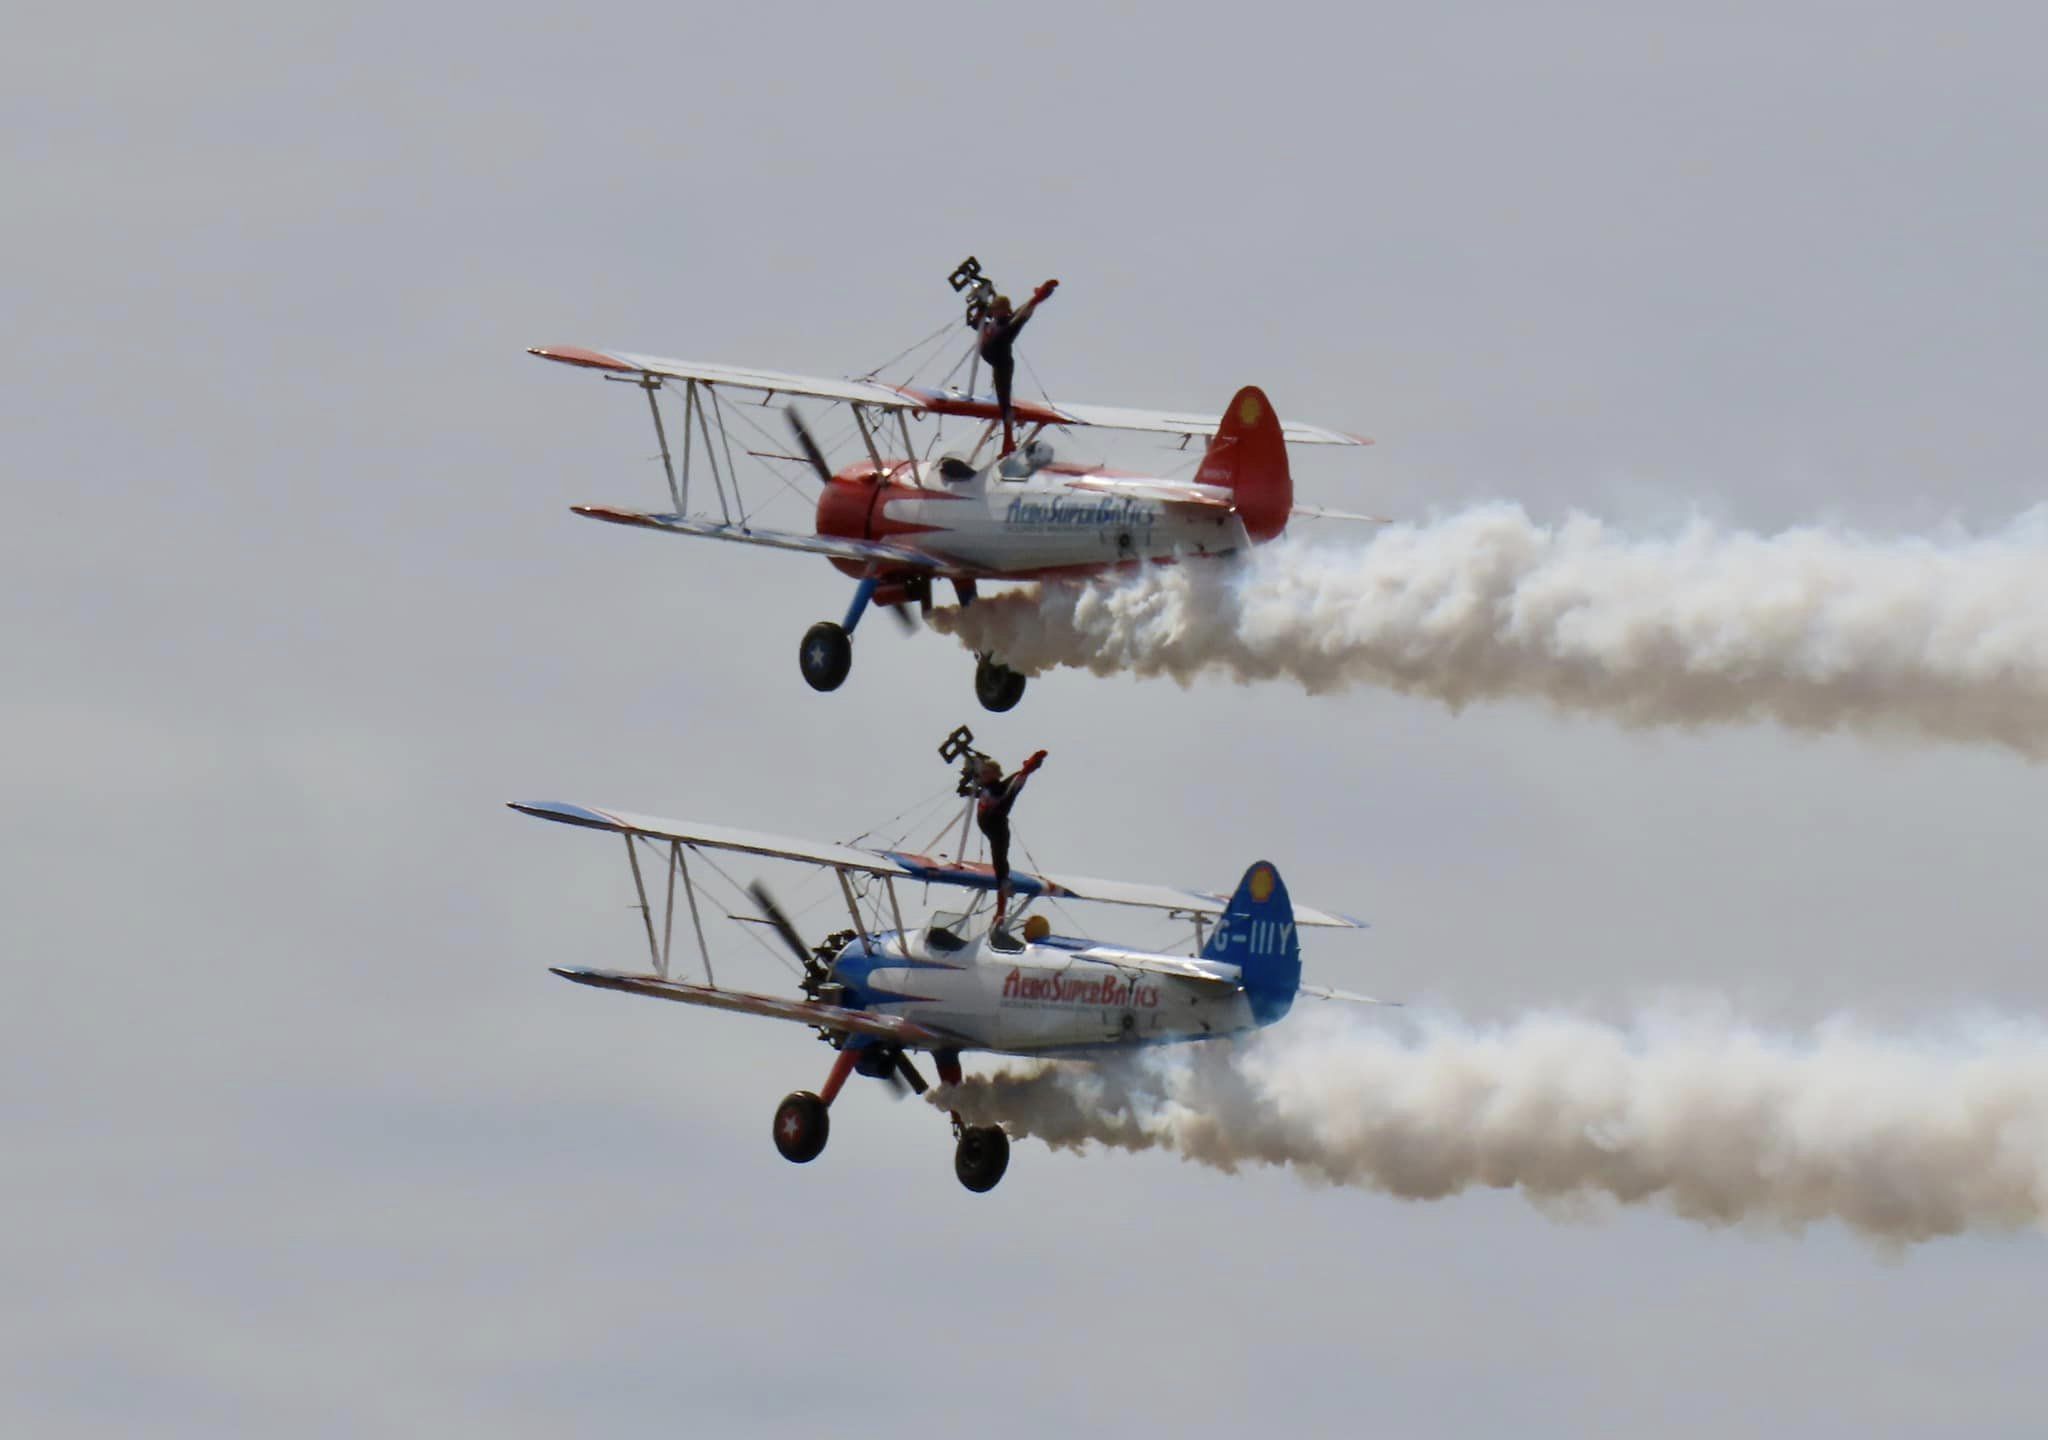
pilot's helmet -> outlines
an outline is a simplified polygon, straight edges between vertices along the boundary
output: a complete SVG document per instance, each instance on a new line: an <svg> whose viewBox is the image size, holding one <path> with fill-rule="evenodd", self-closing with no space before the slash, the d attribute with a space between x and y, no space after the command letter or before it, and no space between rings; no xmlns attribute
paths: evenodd
<svg viewBox="0 0 2048 1440"><path fill-rule="evenodd" d="M1054 458L1054 451L1050 442L1040 439L1034 439L1023 448L1023 452L1029 465L1035 469L1051 464Z"/></svg>
<svg viewBox="0 0 2048 1440"><path fill-rule="evenodd" d="M1034 943L1045 940L1051 933L1051 923L1045 915L1033 914L1026 919L1023 929L1024 938L1028 941Z"/></svg>

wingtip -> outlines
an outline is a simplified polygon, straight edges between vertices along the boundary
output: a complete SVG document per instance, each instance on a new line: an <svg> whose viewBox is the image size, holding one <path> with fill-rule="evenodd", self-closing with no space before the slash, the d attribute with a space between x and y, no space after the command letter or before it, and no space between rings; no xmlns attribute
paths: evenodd
<svg viewBox="0 0 2048 1440"><path fill-rule="evenodd" d="M565 345L527 347L527 353L547 360L589 368L630 373L635 367L609 355L585 347Z"/></svg>

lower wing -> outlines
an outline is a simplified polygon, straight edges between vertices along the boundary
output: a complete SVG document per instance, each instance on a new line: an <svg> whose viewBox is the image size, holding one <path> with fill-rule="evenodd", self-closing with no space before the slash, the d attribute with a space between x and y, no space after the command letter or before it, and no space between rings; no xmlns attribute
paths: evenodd
<svg viewBox="0 0 2048 1440"><path fill-rule="evenodd" d="M861 1035L922 1048L938 1048L961 1043L958 1038L897 1016L663 979L658 976L576 968L551 967L551 972L575 983L700 1006L791 1021L841 1033Z"/></svg>
<svg viewBox="0 0 2048 1440"><path fill-rule="evenodd" d="M672 514L631 511L606 506L578 505L570 508L578 515L611 523L672 533L824 555L835 559L965 578L979 574L932 555L887 542L777 531L689 518Z"/></svg>

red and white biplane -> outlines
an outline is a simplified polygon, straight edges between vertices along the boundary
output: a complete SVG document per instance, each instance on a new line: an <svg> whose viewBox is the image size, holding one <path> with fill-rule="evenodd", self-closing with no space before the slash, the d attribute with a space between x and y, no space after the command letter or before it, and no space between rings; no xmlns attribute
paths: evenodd
<svg viewBox="0 0 2048 1440"><path fill-rule="evenodd" d="M1366 445L1367 438L1310 424L1283 423L1258 387L1241 388L1219 417L1015 400L1012 413L1026 434L1012 454L997 454L1001 413L992 395L867 378L832 379L572 346L543 346L529 352L642 388L650 404L673 509L661 512L578 504L574 513L611 523L823 555L858 584L844 619L813 624L799 647L802 674L817 691L836 690L851 670L851 635L870 604L929 611L934 580L950 581L963 605L983 582L1079 580L1136 564L1225 555L1281 534L1293 516L1377 520L1295 503L1287 445ZM799 456L741 448L758 460L807 462L821 484L813 533L759 527L741 500L728 424L778 397L801 397L846 406L861 455L835 471L792 408ZM1160 433L1207 444L1190 479L1145 477L1057 458L1044 432L1085 428ZM975 692L986 709L1007 710L1020 700L1026 681L994 655L981 655ZM970 449L943 452L936 424L920 447L912 422L985 421ZM671 386L682 390L682 452L673 453L658 396ZM690 471L699 462L709 471L717 513L690 510Z"/></svg>

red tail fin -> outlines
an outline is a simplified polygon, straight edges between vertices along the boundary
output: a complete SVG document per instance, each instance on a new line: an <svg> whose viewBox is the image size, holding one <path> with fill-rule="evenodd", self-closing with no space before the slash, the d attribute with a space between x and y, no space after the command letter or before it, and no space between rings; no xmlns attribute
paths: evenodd
<svg viewBox="0 0 2048 1440"><path fill-rule="evenodd" d="M1282 426L1262 390L1247 385L1231 400L1195 478L1198 483L1221 486L1234 490L1237 508L1251 539L1258 543L1278 536L1285 528L1293 506L1292 480Z"/></svg>

